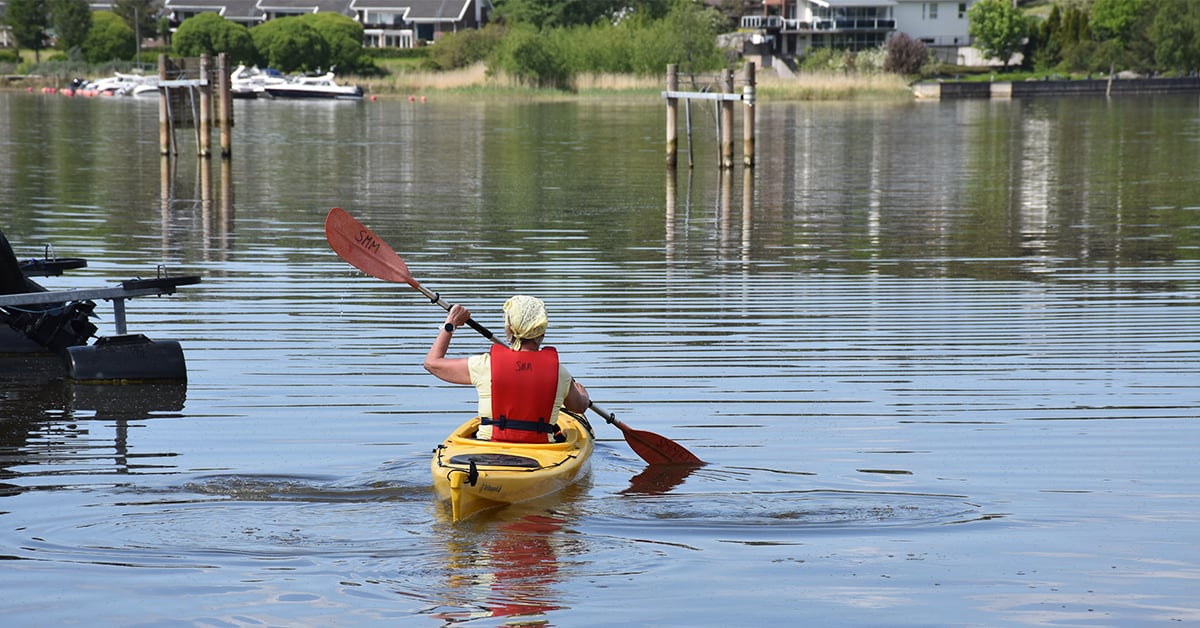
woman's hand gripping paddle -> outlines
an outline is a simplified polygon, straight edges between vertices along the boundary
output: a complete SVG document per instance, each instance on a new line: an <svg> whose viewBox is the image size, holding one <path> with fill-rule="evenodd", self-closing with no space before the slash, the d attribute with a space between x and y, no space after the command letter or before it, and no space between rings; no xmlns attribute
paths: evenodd
<svg viewBox="0 0 1200 628"><path fill-rule="evenodd" d="M332 208L326 218L325 229L327 239L332 249L344 260L368 275L390 282L407 284L447 311L452 307L438 295L424 288L411 274L404 260L382 239L341 208ZM592 402L589 408L621 431L630 447L649 464L703 465L703 461L679 444L661 435L631 428ZM502 342L486 328L472 319L466 322L471 328L493 342Z"/></svg>

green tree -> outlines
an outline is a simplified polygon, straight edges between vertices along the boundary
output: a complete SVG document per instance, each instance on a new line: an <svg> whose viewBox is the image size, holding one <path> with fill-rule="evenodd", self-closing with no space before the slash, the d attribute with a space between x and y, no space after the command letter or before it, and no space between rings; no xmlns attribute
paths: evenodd
<svg viewBox="0 0 1200 628"><path fill-rule="evenodd" d="M323 63L330 69L336 68L342 72L365 74L375 69L373 61L365 53L363 45L363 27L359 22L347 16L334 13L318 13L301 16L298 18L318 32L327 45L328 57Z"/></svg>
<svg viewBox="0 0 1200 628"><path fill-rule="evenodd" d="M1144 10L1144 0L1094 0L1089 21L1093 35L1101 41L1112 39L1117 41L1122 47L1127 46L1135 35L1134 27Z"/></svg>
<svg viewBox="0 0 1200 628"><path fill-rule="evenodd" d="M114 0L112 13L121 17L135 34L145 38L153 37L158 31L158 20L162 12L163 0Z"/></svg>
<svg viewBox="0 0 1200 628"><path fill-rule="evenodd" d="M331 66L329 47L320 32L298 17L286 17L271 20L249 29L255 48L268 65L286 72L301 71L314 71Z"/></svg>
<svg viewBox="0 0 1200 628"><path fill-rule="evenodd" d="M613 20L628 3L621 0L504 0L496 2L496 17L514 25L530 25L536 30L559 27L566 27L592 24L602 20Z"/></svg>
<svg viewBox="0 0 1200 628"><path fill-rule="evenodd" d="M718 11L707 8L702 4L687 0L675 0L667 16L656 22L659 33L657 40L671 43L666 52L666 58L652 59L642 66L646 74L663 72L667 63L677 63L681 72L696 72L709 71L721 66L723 62L716 41L723 19Z"/></svg>
<svg viewBox="0 0 1200 628"><path fill-rule="evenodd" d="M1035 67L1041 70L1047 70L1061 63L1063 43L1061 33L1063 26L1062 12L1056 3L1052 8L1047 18L1041 22L1037 29L1037 45L1035 55Z"/></svg>
<svg viewBox="0 0 1200 628"><path fill-rule="evenodd" d="M492 70L500 70L526 84L538 87L570 88L570 75L560 51L554 49L554 42L550 37L527 25L512 28L504 39L494 58L491 66Z"/></svg>
<svg viewBox="0 0 1200 628"><path fill-rule="evenodd" d="M91 10L87 0L50 0L51 23L57 36L57 48L68 52L80 50L91 27L92 21Z"/></svg>
<svg viewBox="0 0 1200 628"><path fill-rule="evenodd" d="M135 35L135 51L140 58L142 40L156 35L158 30L158 21L162 13L162 0L114 0L113 5L113 13L121 17Z"/></svg>
<svg viewBox="0 0 1200 628"><path fill-rule="evenodd" d="M230 21L215 13L205 12L187 19L179 26L173 39L172 48L176 55L184 57L197 57L205 54L214 56L222 52L229 54L232 63L258 64L259 56L250 34L244 26Z"/></svg>
<svg viewBox="0 0 1200 628"><path fill-rule="evenodd" d="M999 59L1007 69L1013 55L1021 49L1029 31L1029 24L1019 9L1013 7L1009 0L982 0L968 10L969 27L968 32L976 41L976 46L989 57Z"/></svg>
<svg viewBox="0 0 1200 628"><path fill-rule="evenodd" d="M115 60L128 60L136 54L135 34L122 18L112 11L96 11L92 18L92 27L83 45L84 59L90 63L97 64Z"/></svg>
<svg viewBox="0 0 1200 628"><path fill-rule="evenodd" d="M5 21L12 33L18 48L26 48L35 52L35 62L40 63L40 51L48 47L49 43L50 14L46 0L8 0Z"/></svg>
<svg viewBox="0 0 1200 628"><path fill-rule="evenodd" d="M1156 62L1161 68L1183 72L1194 72L1200 70L1200 5L1193 0L1159 0L1158 10L1150 27L1149 36L1154 45Z"/></svg>

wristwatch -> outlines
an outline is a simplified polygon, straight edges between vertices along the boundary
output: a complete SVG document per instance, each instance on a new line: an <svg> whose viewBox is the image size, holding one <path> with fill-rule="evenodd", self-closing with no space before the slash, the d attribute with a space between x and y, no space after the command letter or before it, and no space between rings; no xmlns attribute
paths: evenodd
<svg viewBox="0 0 1200 628"><path fill-rule="evenodd" d="M455 327L451 322L447 322L443 325L442 329L448 333L452 333L455 331Z"/></svg>

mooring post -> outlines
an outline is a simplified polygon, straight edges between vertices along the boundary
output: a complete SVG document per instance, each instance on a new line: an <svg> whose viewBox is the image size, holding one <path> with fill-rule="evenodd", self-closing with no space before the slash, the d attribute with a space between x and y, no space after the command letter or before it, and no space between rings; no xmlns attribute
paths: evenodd
<svg viewBox="0 0 1200 628"><path fill-rule="evenodd" d="M200 58L200 66L199 75L203 82L199 87L200 98L199 109L199 118L197 122L199 142L198 149L198 154L203 157L211 156L212 91L210 78L212 74L212 58L204 53Z"/></svg>
<svg viewBox="0 0 1200 628"><path fill-rule="evenodd" d="M745 65L745 80L743 88L744 115L743 122L743 156L744 166L753 168L755 160L755 109L756 87L756 68L754 62L750 62Z"/></svg>
<svg viewBox="0 0 1200 628"><path fill-rule="evenodd" d="M169 88L160 88L159 116L160 138L160 153L163 155L170 155L170 140L171 136L170 131ZM160 82L168 80L168 59L166 54L159 54L158 61L158 74Z"/></svg>
<svg viewBox="0 0 1200 628"><path fill-rule="evenodd" d="M732 168L734 151L733 144L733 102L729 100L724 100L720 102L721 118L721 166L726 169ZM724 68L721 75L721 91L725 94L733 94L733 78L732 71Z"/></svg>
<svg viewBox="0 0 1200 628"><path fill-rule="evenodd" d="M217 73L218 97L218 120L220 139L221 154L223 158L231 157L231 145L233 118L230 63L228 53L223 52L218 55Z"/></svg>
<svg viewBox="0 0 1200 628"><path fill-rule="evenodd" d="M670 96L666 98L667 103L666 126L666 162L668 167L674 168L677 163L677 129L678 103L676 98ZM678 90L678 64L667 64L667 91L670 93Z"/></svg>

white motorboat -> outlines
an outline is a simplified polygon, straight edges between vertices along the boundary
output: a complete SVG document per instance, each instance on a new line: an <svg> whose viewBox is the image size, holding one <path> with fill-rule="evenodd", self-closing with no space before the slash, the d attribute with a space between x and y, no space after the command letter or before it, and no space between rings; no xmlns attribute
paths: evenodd
<svg viewBox="0 0 1200 628"><path fill-rule="evenodd" d="M231 90L233 98L256 98L263 94L267 85L282 85L290 82L280 71L270 68L263 70L255 66L248 68L244 65L239 65L231 74Z"/></svg>
<svg viewBox="0 0 1200 628"><path fill-rule="evenodd" d="M140 83L134 86L128 94L135 97L156 97L160 94L158 77L147 77Z"/></svg>
<svg viewBox="0 0 1200 628"><path fill-rule="evenodd" d="M363 90L359 85L340 84L336 81L334 73L331 71L319 76L304 76L296 77L284 84L265 84L262 93L273 98L296 99L322 99L361 100L363 96Z"/></svg>
<svg viewBox="0 0 1200 628"><path fill-rule="evenodd" d="M158 77L135 74L126 74L117 72L112 76L94 80L81 82L76 88L80 91L94 95L124 96L132 95L137 88L145 85L152 84L155 91L157 90Z"/></svg>

